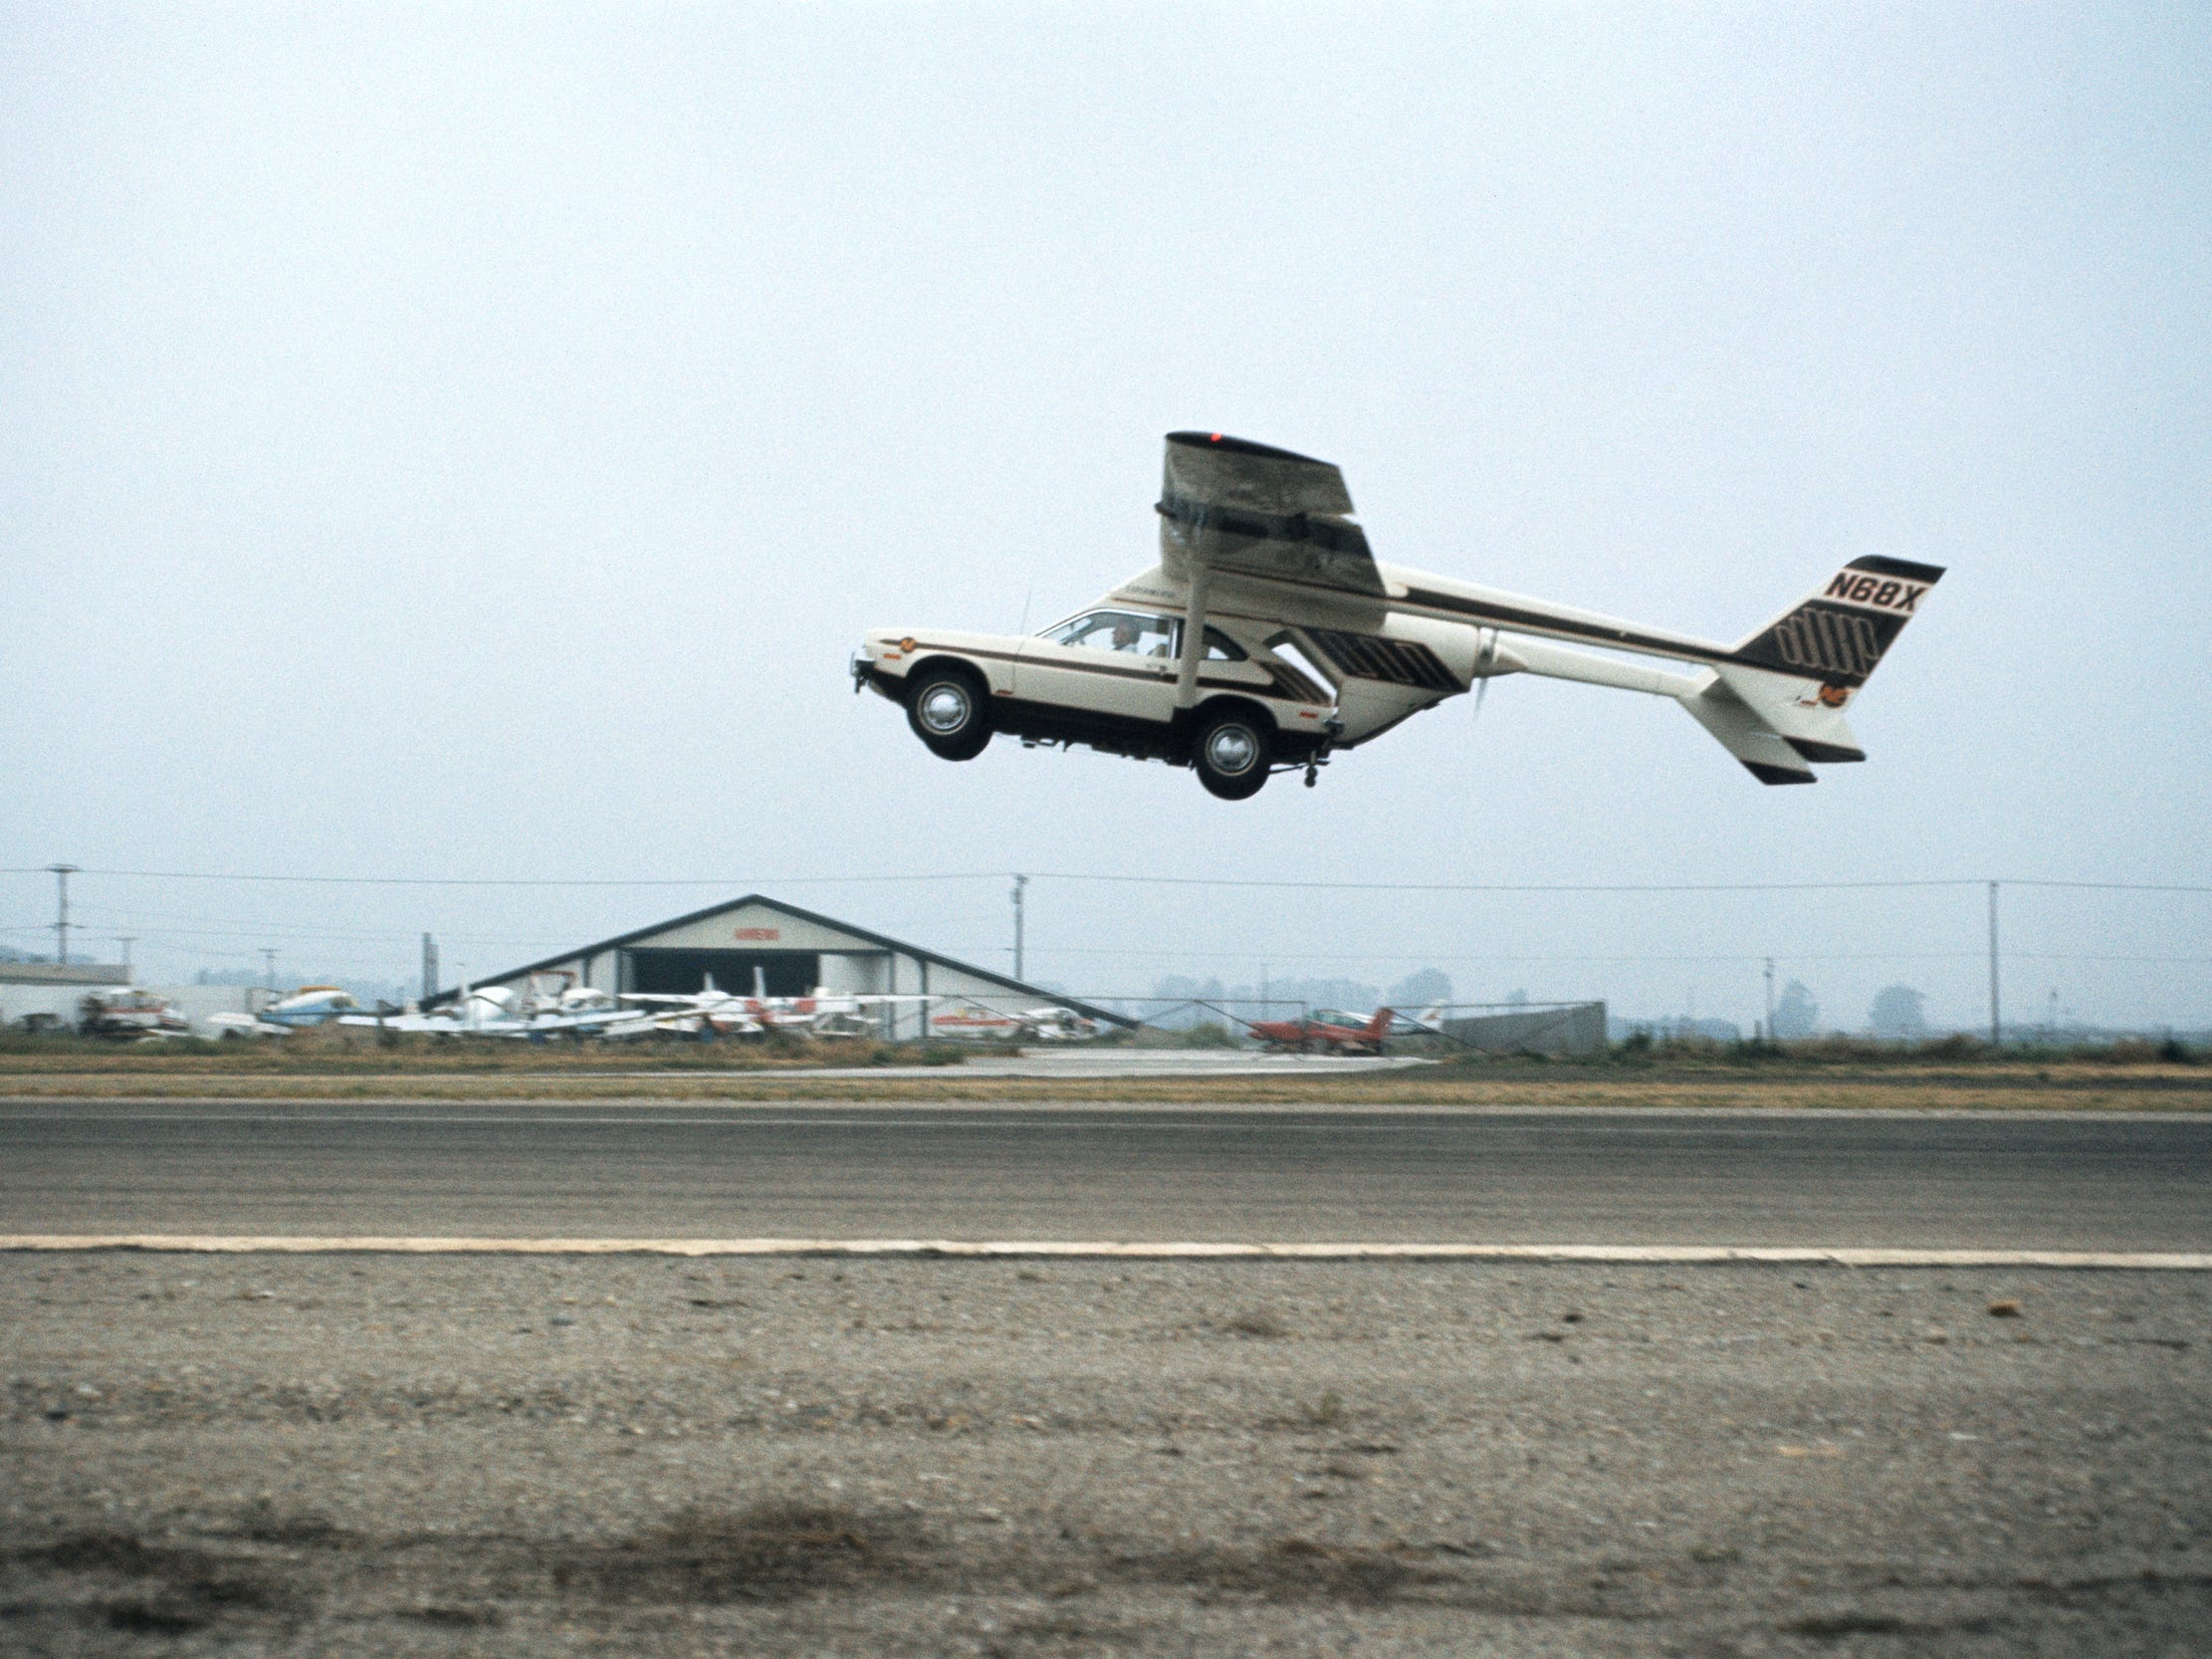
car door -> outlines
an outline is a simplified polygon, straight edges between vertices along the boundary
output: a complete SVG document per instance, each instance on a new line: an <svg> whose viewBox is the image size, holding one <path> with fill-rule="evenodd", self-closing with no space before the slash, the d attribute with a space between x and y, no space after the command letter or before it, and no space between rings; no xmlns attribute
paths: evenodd
<svg viewBox="0 0 2212 1659"><path fill-rule="evenodd" d="M1171 619L1155 614L1121 608L1104 608L1083 614L1024 641L1014 671L1014 695L1021 700L1111 718L1167 724L1173 715L1176 672Z"/></svg>

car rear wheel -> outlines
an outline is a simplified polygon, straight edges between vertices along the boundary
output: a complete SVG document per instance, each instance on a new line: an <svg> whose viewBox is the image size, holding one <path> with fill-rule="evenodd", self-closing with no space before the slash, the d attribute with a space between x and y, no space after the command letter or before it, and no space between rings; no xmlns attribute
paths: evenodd
<svg viewBox="0 0 2212 1659"><path fill-rule="evenodd" d="M932 752L946 760L965 761L982 754L992 735L986 688L975 672L959 665L947 664L923 669L910 684L907 705L910 726Z"/></svg>
<svg viewBox="0 0 2212 1659"><path fill-rule="evenodd" d="M1269 734L1261 720L1240 710L1232 709L1208 716L1201 724L1194 749L1194 763L1205 789L1220 799L1243 800L1257 793L1267 781Z"/></svg>

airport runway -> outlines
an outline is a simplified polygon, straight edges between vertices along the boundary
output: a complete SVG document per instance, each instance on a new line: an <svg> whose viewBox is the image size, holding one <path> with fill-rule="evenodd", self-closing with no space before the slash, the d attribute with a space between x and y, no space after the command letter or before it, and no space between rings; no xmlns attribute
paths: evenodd
<svg viewBox="0 0 2212 1659"><path fill-rule="evenodd" d="M779 1237L1786 1246L2184 1252L2212 1247L2212 1117L2163 1115L1534 1111L634 1104L50 1101L0 1101L0 1234L181 1233L530 1237Z"/></svg>

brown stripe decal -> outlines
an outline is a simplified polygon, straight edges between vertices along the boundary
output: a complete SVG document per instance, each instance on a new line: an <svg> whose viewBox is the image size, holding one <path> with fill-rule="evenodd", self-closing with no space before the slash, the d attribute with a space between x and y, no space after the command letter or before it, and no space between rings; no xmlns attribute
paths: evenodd
<svg viewBox="0 0 2212 1659"><path fill-rule="evenodd" d="M1008 661L1031 667L1147 681L1172 687L1175 676L1163 670L1124 667L1113 663L1022 657L1010 653L985 650L967 646L943 645L919 642L909 657L918 657L926 652L941 652L951 655ZM1253 696L1272 697L1291 702L1326 704L1327 696L1298 690L1296 684L1287 683L1284 671L1270 664L1254 661L1253 665L1269 672L1271 683L1265 686L1201 674L1197 683L1204 688L1239 691Z"/></svg>
<svg viewBox="0 0 2212 1659"><path fill-rule="evenodd" d="M1630 630L1610 628L1425 590L1408 589L1405 601L1504 625L1591 639L1624 648L1649 650L1655 654L1714 662L1734 660L1730 652Z"/></svg>

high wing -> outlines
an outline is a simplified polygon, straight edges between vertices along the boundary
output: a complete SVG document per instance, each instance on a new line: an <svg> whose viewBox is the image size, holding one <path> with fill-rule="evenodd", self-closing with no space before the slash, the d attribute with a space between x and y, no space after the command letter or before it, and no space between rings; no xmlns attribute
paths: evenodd
<svg viewBox="0 0 2212 1659"><path fill-rule="evenodd" d="M1219 433L1176 432L1167 435L1162 498L1159 503L1163 567L1172 578L1189 579L1195 565L1378 597L1386 592L1362 528L1349 517L1355 510L1339 468L1330 463Z"/></svg>

